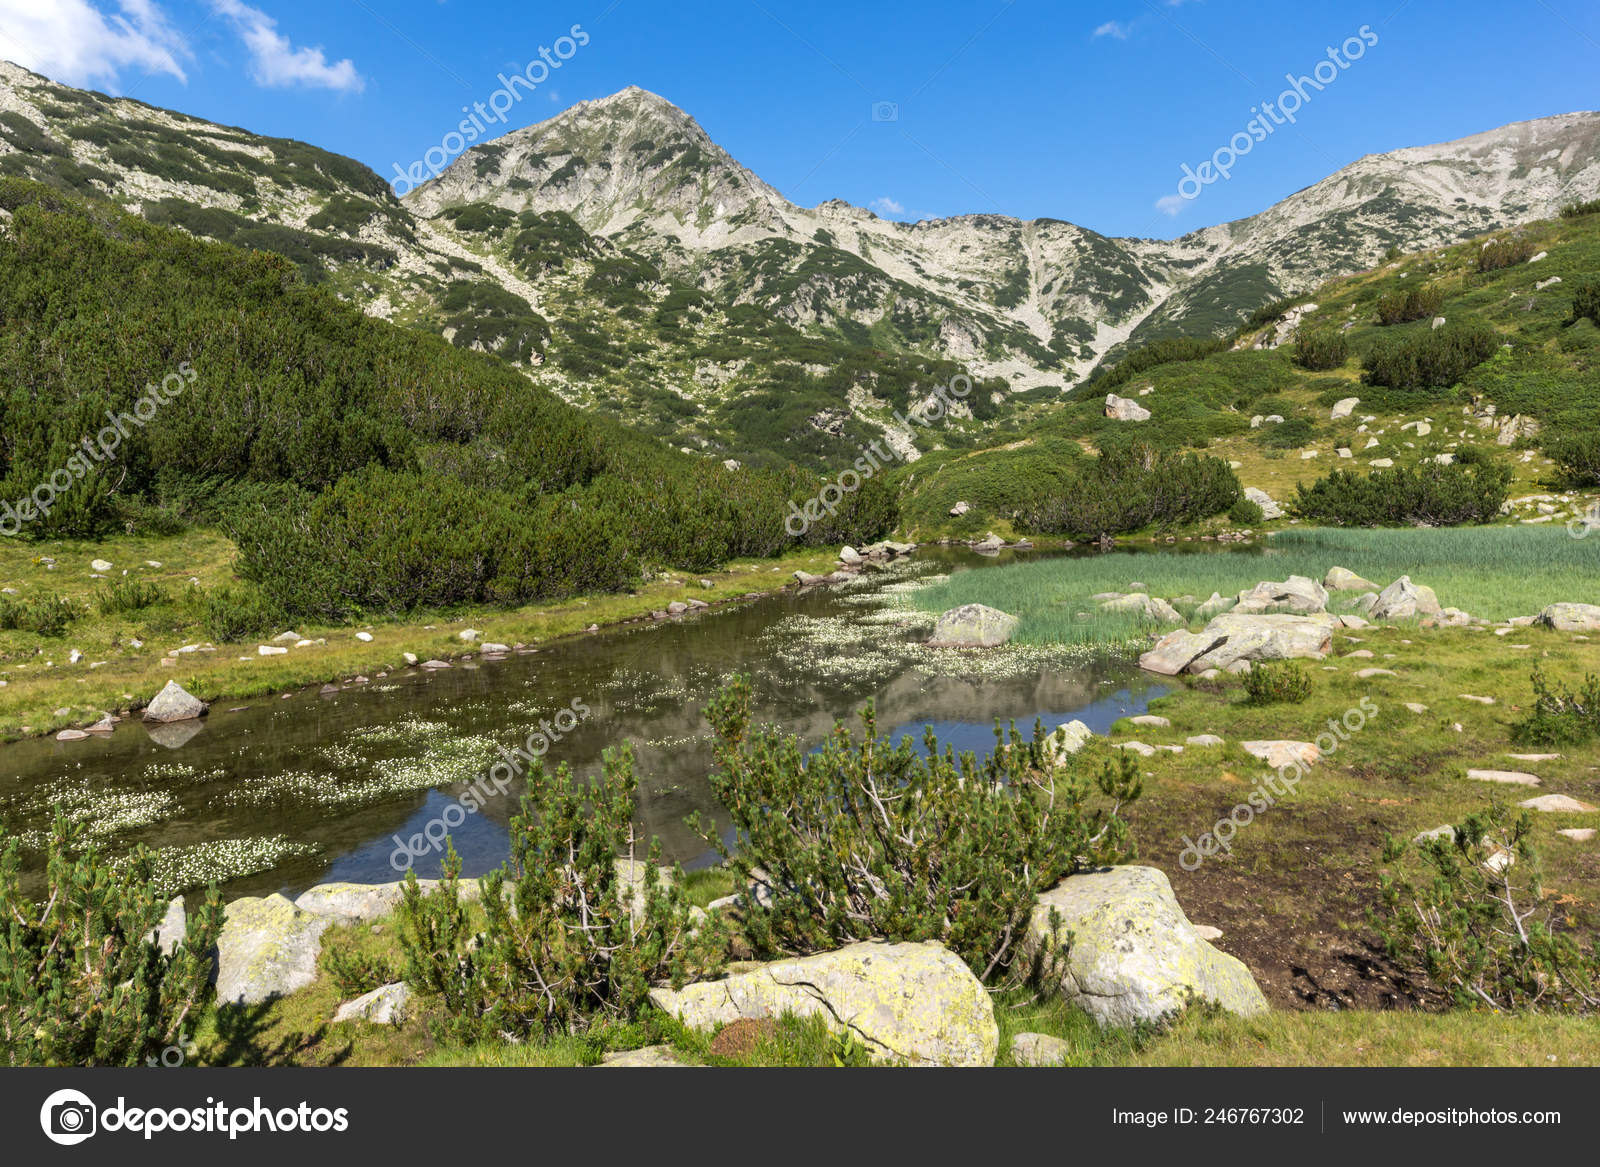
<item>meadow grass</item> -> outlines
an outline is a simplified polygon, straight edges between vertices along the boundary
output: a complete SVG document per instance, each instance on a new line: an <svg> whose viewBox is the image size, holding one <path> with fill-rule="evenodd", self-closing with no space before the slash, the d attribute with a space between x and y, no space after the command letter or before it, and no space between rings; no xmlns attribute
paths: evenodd
<svg viewBox="0 0 1600 1167"><path fill-rule="evenodd" d="M1600 539L1575 539L1564 528L1493 527L1448 529L1313 529L1280 531L1266 544L1200 551L1195 548L1084 554L975 572L959 572L912 595L915 606L932 613L977 601L1020 617L1017 640L1033 643L1104 643L1130 640L1157 627L1151 622L1101 612L1090 596L1105 592L1128 592L1133 582L1143 583L1151 596L1169 599L1186 617L1214 591L1228 597L1263 580L1281 580L1293 574L1321 580L1331 566L1344 566L1383 587L1403 574L1436 590L1441 603L1493 621L1534 614L1555 601L1600 603Z"/></svg>
<svg viewBox="0 0 1600 1167"><path fill-rule="evenodd" d="M16 589L19 602L62 595L77 612L62 636L43 636L22 630L0 630L0 742L95 722L103 712L124 712L147 701L171 679L204 700L240 699L401 667L402 652L446 659L468 649L456 636L467 625L483 630L483 641L538 644L582 632L592 623L603 626L643 617L677 599L715 603L787 585L794 570L831 571L836 556L828 550L804 549L770 560L738 560L717 571L682 573L641 584L635 592L572 597L511 608L471 606L448 610L423 610L343 626L296 620L292 627L315 644L281 656L260 657L255 648L266 636L180 656L175 667L160 664L173 647L209 641L198 606L178 601L192 583L207 589L234 583L234 545L216 530L196 529L169 538L117 537L96 541L54 540L32 543L0 538L0 585ZM98 601L116 584L159 587L166 600L134 611L103 611ZM98 557L114 563L110 580L96 580L89 564ZM370 641L357 640L357 630L369 631Z"/></svg>

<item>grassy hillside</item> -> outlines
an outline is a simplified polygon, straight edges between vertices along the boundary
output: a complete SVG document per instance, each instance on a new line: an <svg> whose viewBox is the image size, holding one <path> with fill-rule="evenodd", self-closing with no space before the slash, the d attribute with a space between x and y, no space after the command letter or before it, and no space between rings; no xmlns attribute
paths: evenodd
<svg viewBox="0 0 1600 1167"><path fill-rule="evenodd" d="M0 384L0 492L8 536L25 539L171 533L192 524L223 524L240 547L239 570L257 589L217 599L218 619L238 618L219 632L249 634L300 614L332 619L456 603L519 603L631 586L648 567L704 570L734 556L773 555L794 545L783 527L790 499L813 494L816 482L793 468L733 471L572 407L499 361L372 318L301 279L293 264L277 255L210 242L21 180L0 180ZM872 537L891 520L887 497L874 485L849 496L836 518L813 527L805 539L818 543ZM51 596L6 597L13 622L48 618Z"/></svg>
<svg viewBox="0 0 1600 1167"><path fill-rule="evenodd" d="M896 471L906 530L919 537L1016 530L1029 497L1078 452L1134 439L1162 448L1197 449L1230 461L1244 483L1290 503L1297 488L1342 467L1363 474L1385 461L1404 467L1476 449L1484 461L1511 467L1516 518L1558 522L1582 512L1595 485L1600 423L1600 330L1593 319L1596 281L1600 281L1600 215L1591 206L1582 213L1391 261L1379 269L1329 284L1307 298L1260 312L1232 341L1170 340L1155 343L1101 372L1057 410L973 449L941 451ZM1147 422L1120 422L1105 418L1105 396L1114 392L1151 410ZM1333 418L1334 404L1359 397L1349 417ZM947 513L960 500L972 508L957 521ZM1383 324L1383 316L1423 313L1415 319ZM1558 499L1526 499L1527 494L1567 491ZM1536 513L1540 501L1556 507L1553 515Z"/></svg>

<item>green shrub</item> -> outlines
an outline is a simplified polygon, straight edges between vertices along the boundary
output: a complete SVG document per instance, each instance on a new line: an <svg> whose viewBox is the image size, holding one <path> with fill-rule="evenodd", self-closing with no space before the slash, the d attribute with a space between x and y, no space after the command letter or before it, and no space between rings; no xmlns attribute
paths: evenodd
<svg viewBox="0 0 1600 1167"><path fill-rule="evenodd" d="M1243 675L1244 685L1249 704L1260 706L1275 704L1301 704L1309 698L1313 689L1312 678L1303 665L1293 661L1272 662L1258 661L1253 664L1251 670Z"/></svg>
<svg viewBox="0 0 1600 1167"><path fill-rule="evenodd" d="M1072 754L1058 767L1038 726L1030 743L1014 731L983 763L943 750L929 728L921 754L908 738L895 745L879 734L872 706L862 714L863 735L857 740L841 722L818 750L807 752L795 737L752 724L749 681L739 677L719 694L705 713L716 735L717 769L711 777L712 791L727 810L738 850L730 853L719 823L703 832L748 890L741 895L746 940L758 955L813 952L876 936L901 941L940 940L987 982L1007 978L1038 894L1074 871L1124 859L1133 853L1121 808L1140 794L1139 769L1125 756L1105 766L1094 783L1079 774ZM1089 806L1097 792L1103 805Z"/></svg>
<svg viewBox="0 0 1600 1167"><path fill-rule="evenodd" d="M1439 314L1444 302L1443 289L1436 285L1421 285L1383 295L1377 301L1377 312L1379 323L1386 326L1400 323L1434 318Z"/></svg>
<svg viewBox="0 0 1600 1167"><path fill-rule="evenodd" d="M225 585L204 592L197 589L195 597L200 603L202 623L208 638L218 644L234 643L259 638L282 626L287 620L281 605L255 588Z"/></svg>
<svg viewBox="0 0 1600 1167"><path fill-rule="evenodd" d="M191 895L186 933L167 955L150 938L169 906L150 881L149 855L141 847L126 864L106 864L94 846L82 846L79 832L58 815L48 847L45 882L37 900L22 893L20 879L20 844L12 838L0 854L0 912L6 924L0 931L0 1063L15 1066L135 1066L186 1037L210 997L211 952L220 930L224 910L214 885L203 899Z"/></svg>
<svg viewBox="0 0 1600 1167"><path fill-rule="evenodd" d="M1497 517L1510 489L1511 471L1503 463L1463 459L1450 465L1427 461L1416 466L1374 470L1369 474L1338 470L1308 486L1298 485L1293 510L1298 517L1321 525L1370 527L1406 525L1453 526L1469 523L1488 523Z"/></svg>
<svg viewBox="0 0 1600 1167"><path fill-rule="evenodd" d="M333 981L342 999L354 998L400 980L400 972L388 957L369 946L347 937L331 937L325 941L318 957L319 969Z"/></svg>
<svg viewBox="0 0 1600 1167"><path fill-rule="evenodd" d="M1482 274L1502 269L1526 262L1535 252L1535 245L1525 237L1493 239L1480 248L1477 259L1477 270Z"/></svg>
<svg viewBox="0 0 1600 1167"><path fill-rule="evenodd" d="M1564 205L1560 210L1561 217L1570 219L1600 212L1600 199Z"/></svg>
<svg viewBox="0 0 1600 1167"><path fill-rule="evenodd" d="M1242 496L1229 510L1228 515L1230 522L1240 526L1253 527L1265 521L1263 508L1258 504Z"/></svg>
<svg viewBox="0 0 1600 1167"><path fill-rule="evenodd" d="M1403 972L1423 982L1456 1007L1493 1011L1593 1013L1600 1004L1600 949L1561 927L1559 899L1544 897L1537 854L1531 844L1532 816L1526 811L1515 814L1499 804L1467 817L1448 838L1436 838L1417 845L1389 838L1382 859L1394 869L1380 875L1381 909L1370 917L1388 953Z"/></svg>
<svg viewBox="0 0 1600 1167"><path fill-rule="evenodd" d="M1308 418L1296 416L1266 427L1263 431L1262 444L1268 448L1281 449L1293 449L1303 447L1311 441L1315 434L1315 426Z"/></svg>
<svg viewBox="0 0 1600 1167"><path fill-rule="evenodd" d="M1573 306L1569 324L1575 324L1584 318L1600 326L1600 277L1587 277L1575 283L1573 289Z"/></svg>
<svg viewBox="0 0 1600 1167"><path fill-rule="evenodd" d="M1533 704L1525 717L1512 727L1512 741L1519 746L1566 746L1581 745L1600 736L1600 678L1590 674L1576 691L1549 680L1540 668L1535 668L1531 678L1535 696Z"/></svg>
<svg viewBox="0 0 1600 1167"><path fill-rule="evenodd" d="M1550 438L1544 445L1545 452L1559 468L1562 475L1572 486L1600 485L1600 428Z"/></svg>
<svg viewBox="0 0 1600 1167"><path fill-rule="evenodd" d="M1197 522L1228 511L1242 496L1242 487L1226 462L1210 456L1157 450L1139 442L1103 449L1100 457L1087 465L1066 488L1022 511L1018 521L1030 531L1092 539L1138 530L1151 524L1176 525Z"/></svg>
<svg viewBox="0 0 1600 1167"><path fill-rule="evenodd" d="M79 615L76 606L64 596L48 596L30 601L20 601L10 597L0 596L0 630L20 630L47 637L63 637L69 623Z"/></svg>
<svg viewBox="0 0 1600 1167"><path fill-rule="evenodd" d="M166 591L158 585L129 578L115 581L99 589L95 599L96 608L104 615L112 615L137 612L157 604L167 602L170 598Z"/></svg>
<svg viewBox="0 0 1600 1167"><path fill-rule="evenodd" d="M510 821L510 862L481 880L484 931L470 937L459 882L460 859L450 847L441 882L424 894L413 872L407 875L398 917L408 982L434 1014L439 1035L461 1042L581 1033L602 1022L633 1021L645 1006L651 985L666 980L681 984L689 972L715 972L716 927L693 931L690 906L680 887L681 871L669 879L659 869L659 844L652 842L646 862L635 863L634 815L636 780L629 751L607 751L597 785L575 782L565 765L551 777L536 764L519 814Z"/></svg>
<svg viewBox="0 0 1600 1167"><path fill-rule="evenodd" d="M1367 384L1405 390L1447 388L1457 383L1471 370L1494 354L1499 349L1500 339L1493 327L1479 320L1453 320L1437 329L1416 330L1402 336L1379 340L1363 359Z"/></svg>
<svg viewBox="0 0 1600 1167"><path fill-rule="evenodd" d="M1349 346L1345 334L1332 326L1312 329L1302 329L1297 332L1295 343L1295 356L1298 363L1307 370L1320 371L1338 368L1345 363L1349 355Z"/></svg>

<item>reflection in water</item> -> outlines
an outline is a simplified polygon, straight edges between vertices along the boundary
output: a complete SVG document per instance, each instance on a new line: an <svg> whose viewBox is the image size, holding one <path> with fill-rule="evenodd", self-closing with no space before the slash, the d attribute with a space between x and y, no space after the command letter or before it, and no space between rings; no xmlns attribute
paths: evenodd
<svg viewBox="0 0 1600 1167"><path fill-rule="evenodd" d="M676 621L636 625L559 642L532 653L430 673L411 670L326 695L311 691L213 712L204 723L180 723L151 732L125 724L109 737L73 743L28 741L0 749L0 817L33 844L40 843L58 806L118 852L140 842L161 852L160 870L177 879L228 875L227 896L298 890L330 879L378 883L396 878L394 836L407 837L438 816L500 757L577 700L590 707L589 717L553 744L545 761L593 774L607 748L629 744L640 776L639 818L645 834L660 837L667 857L690 864L705 859L704 843L683 824L690 813L719 817L705 777L713 761L701 708L728 678L742 672L751 678L756 716L815 744L842 718L854 727L866 701L876 702L880 725L898 737L931 723L943 741L981 755L993 748L993 722L1014 720L1026 732L1037 717L1049 728L1078 717L1100 732L1159 693L1128 666L1087 659L1079 650L1024 648L943 654L921 647L926 618L908 610L903 594L917 576L985 566L965 552L941 552L841 590L778 594ZM519 782L451 832L469 875L496 867L507 855L506 827L521 793ZM420 876L437 874L432 853L415 865Z"/></svg>

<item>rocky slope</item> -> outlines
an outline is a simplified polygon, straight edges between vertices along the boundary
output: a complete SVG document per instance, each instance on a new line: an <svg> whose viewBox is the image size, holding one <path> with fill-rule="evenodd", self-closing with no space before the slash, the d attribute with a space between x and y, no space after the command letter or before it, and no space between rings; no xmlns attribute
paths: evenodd
<svg viewBox="0 0 1600 1167"><path fill-rule="evenodd" d="M899 224L839 201L799 208L728 155L687 113L635 87L470 149L439 177L396 201L382 177L352 158L61 85L0 62L0 173L39 179L202 234L290 254L307 274L380 316L441 332L458 345L493 352L575 403L613 413L688 450L745 461L779 458L825 467L880 437L904 460L939 445L962 444L992 425L1046 414L1105 357L1161 335L1228 332L1260 305L1377 264L1391 248L1413 250L1540 218L1600 190L1600 114L1577 113L1516 124L1456 142L1367 157L1253 217L1168 240L1113 239L1067 222L978 215ZM980 383L955 416L924 432L895 419L962 370Z"/></svg>

